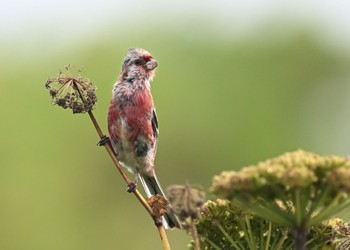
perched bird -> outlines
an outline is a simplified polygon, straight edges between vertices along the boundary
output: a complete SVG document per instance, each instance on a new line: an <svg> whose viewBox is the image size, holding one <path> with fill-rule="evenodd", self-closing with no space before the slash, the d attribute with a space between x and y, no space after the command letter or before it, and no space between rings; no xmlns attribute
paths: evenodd
<svg viewBox="0 0 350 250"><path fill-rule="evenodd" d="M140 48L131 48L125 58L123 63L121 72L118 79L113 88L113 93L109 108L108 117L108 125L110 140L117 158L121 165L136 175L134 186L129 186L129 192L133 191L137 184L137 176L139 177L148 197L158 194L165 197L157 179L155 172L154 163L157 147L157 141L159 132L156 111L150 89L150 84L155 74L155 70L158 64L151 54L145 50ZM169 228L179 227L179 222L171 209L163 217Z"/></svg>

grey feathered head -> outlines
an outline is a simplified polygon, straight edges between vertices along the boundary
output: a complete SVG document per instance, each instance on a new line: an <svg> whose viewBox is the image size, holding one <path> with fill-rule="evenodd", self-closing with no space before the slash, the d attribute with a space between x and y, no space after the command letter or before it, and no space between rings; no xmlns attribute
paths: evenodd
<svg viewBox="0 0 350 250"><path fill-rule="evenodd" d="M129 52L126 56L123 63L122 70L124 70L128 67L132 67L133 68L135 67L141 70L145 70L146 72L154 70L158 65L157 61L153 59L153 56L147 51L141 48L131 48L127 51Z"/></svg>

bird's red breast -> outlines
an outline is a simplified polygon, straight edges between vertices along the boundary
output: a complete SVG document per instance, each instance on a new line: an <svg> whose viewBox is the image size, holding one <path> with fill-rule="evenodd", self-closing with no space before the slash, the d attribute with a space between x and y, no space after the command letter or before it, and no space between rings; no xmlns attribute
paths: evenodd
<svg viewBox="0 0 350 250"><path fill-rule="evenodd" d="M151 121L151 117L153 109L153 100L150 92L147 88L135 90L135 92L126 103L120 103L124 98L119 98L115 95L110 104L108 115L108 124L109 132L112 141L117 141L119 138L122 124L120 120L123 119L126 123L128 134L128 139L131 144L134 144L135 140L140 136L142 136L149 141L152 147L154 143L154 138Z"/></svg>

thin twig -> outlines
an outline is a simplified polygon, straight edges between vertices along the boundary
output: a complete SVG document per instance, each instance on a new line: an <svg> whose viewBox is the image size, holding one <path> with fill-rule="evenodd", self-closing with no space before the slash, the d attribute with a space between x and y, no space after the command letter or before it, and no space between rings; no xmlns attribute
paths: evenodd
<svg viewBox="0 0 350 250"><path fill-rule="evenodd" d="M157 224L157 226L160 236L163 246L164 249L169 250L171 249L169 242L167 238L167 234L166 233L163 225L161 224Z"/></svg>
<svg viewBox="0 0 350 250"><path fill-rule="evenodd" d="M196 250L200 250L200 245L198 233L197 228L195 224L195 222L191 217L190 219L191 231L192 237L194 241L194 249Z"/></svg>

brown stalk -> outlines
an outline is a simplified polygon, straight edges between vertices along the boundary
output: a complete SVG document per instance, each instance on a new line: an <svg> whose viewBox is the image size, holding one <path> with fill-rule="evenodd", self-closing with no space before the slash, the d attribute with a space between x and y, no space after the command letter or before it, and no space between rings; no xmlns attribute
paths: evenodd
<svg viewBox="0 0 350 250"><path fill-rule="evenodd" d="M196 225L194 220L190 217L190 220L191 234L194 241L194 249L196 250L200 250L200 245L198 233Z"/></svg>
<svg viewBox="0 0 350 250"><path fill-rule="evenodd" d="M196 250L200 250L200 246L198 234L197 228L194 220L191 215L190 218L190 229L192 237L194 241L194 249ZM191 207L191 192L189 184L186 184L185 187L185 192L184 197L185 203L184 201L184 206L187 211L190 211Z"/></svg>
<svg viewBox="0 0 350 250"><path fill-rule="evenodd" d="M154 215L152 209L147 202L136 188L133 192L136 197L139 201L142 204L154 221L157 228L159 232L163 247L165 250L169 250L171 249L169 243L164 227L161 222L160 224L157 217L156 219ZM116 167L127 185L131 184L132 182L129 178L125 173L123 169L120 165L118 161L110 144L111 143L105 143L104 146ZM89 110L88 113L93 124L100 138L101 139L105 138L105 136L102 131L98 123L91 110ZM81 92L81 91L78 85L74 82L73 83L79 94L83 102L85 103L85 99Z"/></svg>

